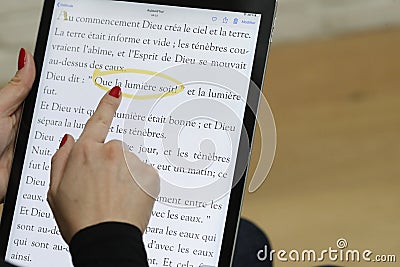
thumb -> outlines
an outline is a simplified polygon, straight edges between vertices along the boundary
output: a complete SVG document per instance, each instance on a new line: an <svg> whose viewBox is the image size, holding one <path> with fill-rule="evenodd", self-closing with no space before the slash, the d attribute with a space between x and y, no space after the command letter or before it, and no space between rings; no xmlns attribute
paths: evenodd
<svg viewBox="0 0 400 267"><path fill-rule="evenodd" d="M36 73L34 61L32 54L28 52L23 47L20 51L18 63L18 70L16 74L4 88L0 89L0 114L12 115L18 108L25 99L30 91L34 82Z"/></svg>
<svg viewBox="0 0 400 267"><path fill-rule="evenodd" d="M65 168L67 162L69 158L69 156L75 143L75 141L73 137L67 134L63 137L63 138L61 142L59 150L53 155L51 163L50 179L50 183L49 194L50 195L56 192L61 181Z"/></svg>

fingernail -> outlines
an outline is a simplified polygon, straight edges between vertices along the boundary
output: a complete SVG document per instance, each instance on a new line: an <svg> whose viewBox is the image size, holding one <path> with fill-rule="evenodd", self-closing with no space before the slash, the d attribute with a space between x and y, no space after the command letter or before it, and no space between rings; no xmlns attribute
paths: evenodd
<svg viewBox="0 0 400 267"><path fill-rule="evenodd" d="M68 135L66 134L65 134L59 146L59 148L63 147L68 139Z"/></svg>
<svg viewBox="0 0 400 267"><path fill-rule="evenodd" d="M18 70L20 70L25 66L26 56L26 52L24 48L21 48L19 53L18 64Z"/></svg>
<svg viewBox="0 0 400 267"><path fill-rule="evenodd" d="M116 86L110 90L109 95L114 97L116 98L120 98L121 94L121 88L118 86Z"/></svg>

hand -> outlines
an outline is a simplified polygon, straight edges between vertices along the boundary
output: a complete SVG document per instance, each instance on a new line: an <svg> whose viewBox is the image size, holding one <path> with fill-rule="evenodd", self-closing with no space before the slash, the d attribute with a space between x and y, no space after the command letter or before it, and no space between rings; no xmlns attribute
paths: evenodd
<svg viewBox="0 0 400 267"><path fill-rule="evenodd" d="M159 177L155 169L141 161L138 157L131 153L123 150L123 143L118 141L112 141L104 143L114 115L121 101L121 91L120 87L115 87L101 100L96 111L87 123L77 143L72 136L66 135L61 143L60 148L52 158L51 177L50 188L48 194L48 201L64 239L68 244L72 237L80 230L93 225L109 221L129 223L138 227L143 233L148 224L154 203L154 199L143 191L137 184L137 180L146 181L146 185L154 189L153 194L159 192Z"/></svg>
<svg viewBox="0 0 400 267"><path fill-rule="evenodd" d="M32 55L21 48L18 64L18 72L5 87L0 89L0 204L4 201L9 179L11 166L14 154L14 149L16 134L18 129L22 111L22 102L24 101L31 89L35 78L35 67Z"/></svg>

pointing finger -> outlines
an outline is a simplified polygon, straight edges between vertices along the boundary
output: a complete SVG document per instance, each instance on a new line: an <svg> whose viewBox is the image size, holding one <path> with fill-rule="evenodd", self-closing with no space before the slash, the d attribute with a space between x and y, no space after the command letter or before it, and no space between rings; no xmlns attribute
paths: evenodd
<svg viewBox="0 0 400 267"><path fill-rule="evenodd" d="M92 116L88 121L81 135L80 139L90 139L96 142L103 143L107 136L115 113L119 106L121 102L121 87L115 87L107 93L101 100L95 112Z"/></svg>

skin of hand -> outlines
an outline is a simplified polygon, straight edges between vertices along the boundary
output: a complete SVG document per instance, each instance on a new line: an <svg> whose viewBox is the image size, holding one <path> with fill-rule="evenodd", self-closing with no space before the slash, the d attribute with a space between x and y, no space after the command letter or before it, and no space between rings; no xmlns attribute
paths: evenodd
<svg viewBox="0 0 400 267"><path fill-rule="evenodd" d="M95 113L88 121L79 139L75 142L72 136L66 135L60 144L60 148L54 155L52 159L50 186L48 193L48 200L64 240L69 244L73 236L81 229L104 222L124 222L134 225L140 229L143 233L148 224L154 203L154 199L143 191L135 181L145 181L145 188L152 188L151 195L158 195L160 183L157 171L152 167L144 163L134 154L123 148L124 143L116 141L105 142L114 115L121 101L121 91L120 87L115 87L102 98Z"/></svg>
<svg viewBox="0 0 400 267"><path fill-rule="evenodd" d="M8 84L4 87L0 89L0 203L3 203L7 188L9 179L11 166L14 154L14 149L16 137L22 112L22 104L29 93L32 87L35 77L35 67L34 60L31 54L23 49L20 50L18 65L18 71Z"/></svg>

